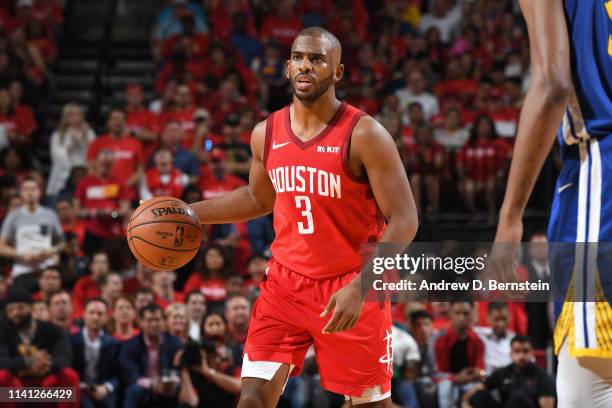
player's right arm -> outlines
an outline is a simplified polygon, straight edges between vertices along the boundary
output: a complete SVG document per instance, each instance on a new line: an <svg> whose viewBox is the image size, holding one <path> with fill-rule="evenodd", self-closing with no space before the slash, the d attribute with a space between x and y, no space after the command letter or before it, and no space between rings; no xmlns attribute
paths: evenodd
<svg viewBox="0 0 612 408"><path fill-rule="evenodd" d="M490 274L500 280L507 282L516 281L515 259L523 232L522 218L528 201L543 164L554 142L556 132L560 124L567 104L571 86L570 47L567 25L562 0L520 0L521 9L527 25L529 37L532 80L521 111L517 135L504 200L501 208L495 242L511 244L494 246L490 259Z"/></svg>
<svg viewBox="0 0 612 408"><path fill-rule="evenodd" d="M202 224L220 224L240 222L260 217L271 213L274 205L276 193L264 167L263 159L265 147L266 122L264 121L256 125L252 133L251 140L252 160L249 175L249 184L217 198L198 202L190 205Z"/></svg>
<svg viewBox="0 0 612 408"><path fill-rule="evenodd" d="M523 214L539 173L552 146L566 107L571 86L570 47L562 0L520 0L521 9L527 24L529 37L532 80L521 111L517 135L506 192L500 215L498 238L505 238L504 242L511 242L521 238L522 228L516 228L521 221Z"/></svg>

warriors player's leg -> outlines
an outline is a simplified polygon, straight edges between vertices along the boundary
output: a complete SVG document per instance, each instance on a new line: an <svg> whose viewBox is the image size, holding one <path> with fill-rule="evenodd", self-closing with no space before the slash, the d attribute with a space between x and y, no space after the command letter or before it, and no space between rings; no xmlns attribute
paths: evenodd
<svg viewBox="0 0 612 408"><path fill-rule="evenodd" d="M522 236L522 216L540 169L553 143L555 134L567 106L574 119L570 125L572 140L561 140L564 167L559 178L549 228L549 240L554 243L567 242L571 256L551 256L551 271L567 300L557 304L558 319L555 331L555 349L559 353L558 392L559 407L612 407L612 388L607 383L612 352L612 313L607 296L602 289L600 273L610 273L599 266L597 242L610 240L611 212L605 194L612 191L612 184L607 186L606 176L612 173L607 147L612 127L610 108L612 97L609 90L610 74L608 48L609 18L600 1L573 1L521 0L520 5L529 30L532 81L522 109L510 174L496 238L499 243L519 243ZM509 256L498 270L498 279L515 280L514 256ZM584 116L576 99L572 97L574 87L581 92ZM572 77L571 65L577 70Z"/></svg>

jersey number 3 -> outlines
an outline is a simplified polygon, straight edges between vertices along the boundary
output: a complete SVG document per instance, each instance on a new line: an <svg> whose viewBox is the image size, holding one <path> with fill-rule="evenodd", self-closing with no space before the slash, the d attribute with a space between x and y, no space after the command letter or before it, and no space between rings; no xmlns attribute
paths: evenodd
<svg viewBox="0 0 612 408"><path fill-rule="evenodd" d="M311 209L311 204L310 200L308 196L298 195L300 196L295 196L296 209L302 209L301 215L305 218L305 222L298 222L298 230L300 234L314 234L314 226L312 214Z"/></svg>

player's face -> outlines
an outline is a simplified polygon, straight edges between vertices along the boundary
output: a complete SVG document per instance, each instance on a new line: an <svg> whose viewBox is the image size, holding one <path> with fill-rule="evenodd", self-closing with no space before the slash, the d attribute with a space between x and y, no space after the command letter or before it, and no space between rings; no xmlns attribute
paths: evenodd
<svg viewBox="0 0 612 408"><path fill-rule="evenodd" d="M106 305L101 302L90 302L87 306L84 312L84 323L87 328L92 331L97 331L105 325L107 321L107 312Z"/></svg>
<svg viewBox="0 0 612 408"><path fill-rule="evenodd" d="M526 366L530 362L533 360L533 350L531 346L528 342L517 342L519 341L513 343L511 350L511 358L514 364L521 368Z"/></svg>
<svg viewBox="0 0 612 408"><path fill-rule="evenodd" d="M326 38L320 37L301 36L296 38L292 46L290 59L286 63L286 73L294 94L299 100L311 103L315 101L332 87L333 84L341 79L344 67L335 58L330 42Z"/></svg>

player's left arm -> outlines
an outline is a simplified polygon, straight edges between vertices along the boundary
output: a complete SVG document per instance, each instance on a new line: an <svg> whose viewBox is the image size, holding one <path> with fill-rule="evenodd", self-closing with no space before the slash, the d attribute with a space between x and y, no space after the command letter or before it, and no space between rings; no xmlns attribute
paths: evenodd
<svg viewBox="0 0 612 408"><path fill-rule="evenodd" d="M361 119L353 131L349 157L349 164L354 174L367 176L373 193L378 206L387 221L387 226L379 242L385 242L399 244L409 244L416 234L418 226L418 218L415 204L405 170L403 166L395 143L390 135L382 125L367 115ZM347 330L353 327L359 319L362 304L361 297L361 273L351 283L334 294L330 299L321 316L325 316L333 310L333 314L322 333L332 333Z"/></svg>

